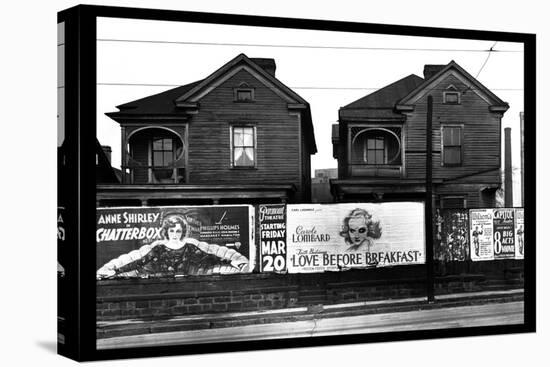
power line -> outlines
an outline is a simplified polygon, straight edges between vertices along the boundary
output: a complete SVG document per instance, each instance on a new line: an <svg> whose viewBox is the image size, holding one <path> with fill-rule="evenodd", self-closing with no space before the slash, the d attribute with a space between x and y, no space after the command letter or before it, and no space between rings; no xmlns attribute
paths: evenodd
<svg viewBox="0 0 550 367"><path fill-rule="evenodd" d="M289 88L293 89L312 90L374 90L378 90L384 87L336 87L314 86L290 86ZM143 83L97 83L97 85L102 86L123 86L150 87L178 87L186 84L165 84ZM523 88L490 88L491 90L498 91L523 91ZM447 89L441 88L434 88L433 90L440 90L442 91Z"/></svg>
<svg viewBox="0 0 550 367"><path fill-rule="evenodd" d="M486 65L490 57L492 52L494 52L493 50L497 43L497 41L496 40L492 46L491 46L489 50L487 50L488 52L487 56L481 67L475 77L476 80ZM463 91L462 94L464 94L470 90L472 90L472 86L471 85Z"/></svg>
<svg viewBox="0 0 550 367"><path fill-rule="evenodd" d="M495 41L495 42L488 51L487 57L486 58L480 69L476 75L476 79L478 78L481 72L487 63L490 57L492 52L494 52L494 50L493 50L497 43L497 41Z"/></svg>
<svg viewBox="0 0 550 367"><path fill-rule="evenodd" d="M488 52L488 50L482 49L453 49L431 48L409 48L387 47L372 47L350 46L335 46L331 45L327 46L317 45L299 45L277 44L265 44L243 43L204 42L180 41L148 40L116 39L99 38L97 42L113 42L136 43L169 44L205 46L259 47L282 48L324 49L355 50L389 51L416 51L439 52ZM522 50L493 50L490 52L517 53L522 53Z"/></svg>

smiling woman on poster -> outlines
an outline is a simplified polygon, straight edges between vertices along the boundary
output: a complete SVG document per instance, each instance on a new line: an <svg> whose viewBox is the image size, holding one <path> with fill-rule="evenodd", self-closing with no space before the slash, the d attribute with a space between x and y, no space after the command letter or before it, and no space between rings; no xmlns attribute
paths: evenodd
<svg viewBox="0 0 550 367"><path fill-rule="evenodd" d="M120 256L108 262L97 271L97 278L125 277L140 276L141 277L175 275L199 275L208 274L244 272L248 271L248 259L238 252L225 246L213 245L188 237L189 233L187 222L182 215L173 214L168 216L163 220L161 232L164 238Z"/></svg>
<svg viewBox="0 0 550 367"><path fill-rule="evenodd" d="M364 209L356 208L349 213L344 219L342 228L341 235L349 246L345 251L363 251L370 252L374 239L380 238L382 234L382 230L379 221L374 221L371 214Z"/></svg>

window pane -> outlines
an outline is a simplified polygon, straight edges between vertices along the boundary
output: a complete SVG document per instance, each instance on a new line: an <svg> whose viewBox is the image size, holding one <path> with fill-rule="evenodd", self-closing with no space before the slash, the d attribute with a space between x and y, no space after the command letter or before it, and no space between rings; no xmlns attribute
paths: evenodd
<svg viewBox="0 0 550 367"><path fill-rule="evenodd" d="M252 92L248 90L241 90L237 91L237 100L242 101L247 101L252 100Z"/></svg>
<svg viewBox="0 0 550 367"><path fill-rule="evenodd" d="M445 103L458 103L458 93L448 92L449 93L445 93Z"/></svg>
<svg viewBox="0 0 550 367"><path fill-rule="evenodd" d="M445 127L443 130L443 143L445 146L454 145L461 145L461 128L459 127Z"/></svg>
<svg viewBox="0 0 550 367"><path fill-rule="evenodd" d="M384 164L384 151L378 150L376 152L376 164Z"/></svg>
<svg viewBox="0 0 550 367"><path fill-rule="evenodd" d="M172 139L163 139L164 145L163 149L167 151L172 151Z"/></svg>
<svg viewBox="0 0 550 367"><path fill-rule="evenodd" d="M252 147L254 146L253 137L253 128L243 128L243 145L245 146Z"/></svg>
<svg viewBox="0 0 550 367"><path fill-rule="evenodd" d="M236 166L240 165L239 163L242 159L242 157L244 153L243 148L234 147L234 165Z"/></svg>
<svg viewBox="0 0 550 367"><path fill-rule="evenodd" d="M368 139L367 142L367 148L370 149L374 149L375 147L375 140L373 139Z"/></svg>
<svg viewBox="0 0 550 367"><path fill-rule="evenodd" d="M165 151L163 152L164 156L164 165L167 165L172 163L173 159L173 153L170 151Z"/></svg>
<svg viewBox="0 0 550 367"><path fill-rule="evenodd" d="M153 150L162 150L163 148L163 139L154 139L153 142Z"/></svg>
<svg viewBox="0 0 550 367"><path fill-rule="evenodd" d="M254 149L252 148L245 148L245 152L244 156L245 160L245 165L254 165Z"/></svg>
<svg viewBox="0 0 550 367"><path fill-rule="evenodd" d="M453 134L452 141L452 145L461 145L461 128L460 128L456 127L458 128L453 128Z"/></svg>
<svg viewBox="0 0 550 367"><path fill-rule="evenodd" d="M161 150L160 152L154 151L153 154L153 166L162 166L164 165L163 160L163 153Z"/></svg>
<svg viewBox="0 0 550 367"><path fill-rule="evenodd" d="M253 148L235 148L234 155L234 165L237 166L253 166L254 164L254 155Z"/></svg>
<svg viewBox="0 0 550 367"><path fill-rule="evenodd" d="M377 138L376 141L376 148L379 149L383 149L384 147L384 138Z"/></svg>
<svg viewBox="0 0 550 367"><path fill-rule="evenodd" d="M233 136L234 142L234 147L243 146L244 141L243 134L243 128L234 127L234 132Z"/></svg>
<svg viewBox="0 0 550 367"><path fill-rule="evenodd" d="M443 145L445 146L450 145L451 139L451 129L449 128L443 128L443 132L442 130L443 136Z"/></svg>
<svg viewBox="0 0 550 367"><path fill-rule="evenodd" d="M461 151L460 147L445 147L444 152L444 163L447 164L460 164L461 162Z"/></svg>

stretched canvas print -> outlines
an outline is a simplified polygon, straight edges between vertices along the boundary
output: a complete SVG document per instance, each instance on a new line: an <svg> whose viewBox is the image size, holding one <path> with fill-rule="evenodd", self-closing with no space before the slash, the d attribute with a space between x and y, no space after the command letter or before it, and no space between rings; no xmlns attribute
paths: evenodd
<svg viewBox="0 0 550 367"><path fill-rule="evenodd" d="M446 29L142 9L79 6L58 13L58 162L59 192L58 229L58 352L76 360L87 360L506 333L535 331L535 239L534 160L534 35Z"/></svg>

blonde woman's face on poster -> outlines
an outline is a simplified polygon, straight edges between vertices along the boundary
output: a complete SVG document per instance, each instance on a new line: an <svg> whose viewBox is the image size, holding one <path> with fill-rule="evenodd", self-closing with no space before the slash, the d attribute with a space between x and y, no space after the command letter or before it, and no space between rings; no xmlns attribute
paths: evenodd
<svg viewBox="0 0 550 367"><path fill-rule="evenodd" d="M367 225L366 221L364 217L351 217L348 223L349 231L349 236L352 244L356 245L361 243L366 240L367 236Z"/></svg>

